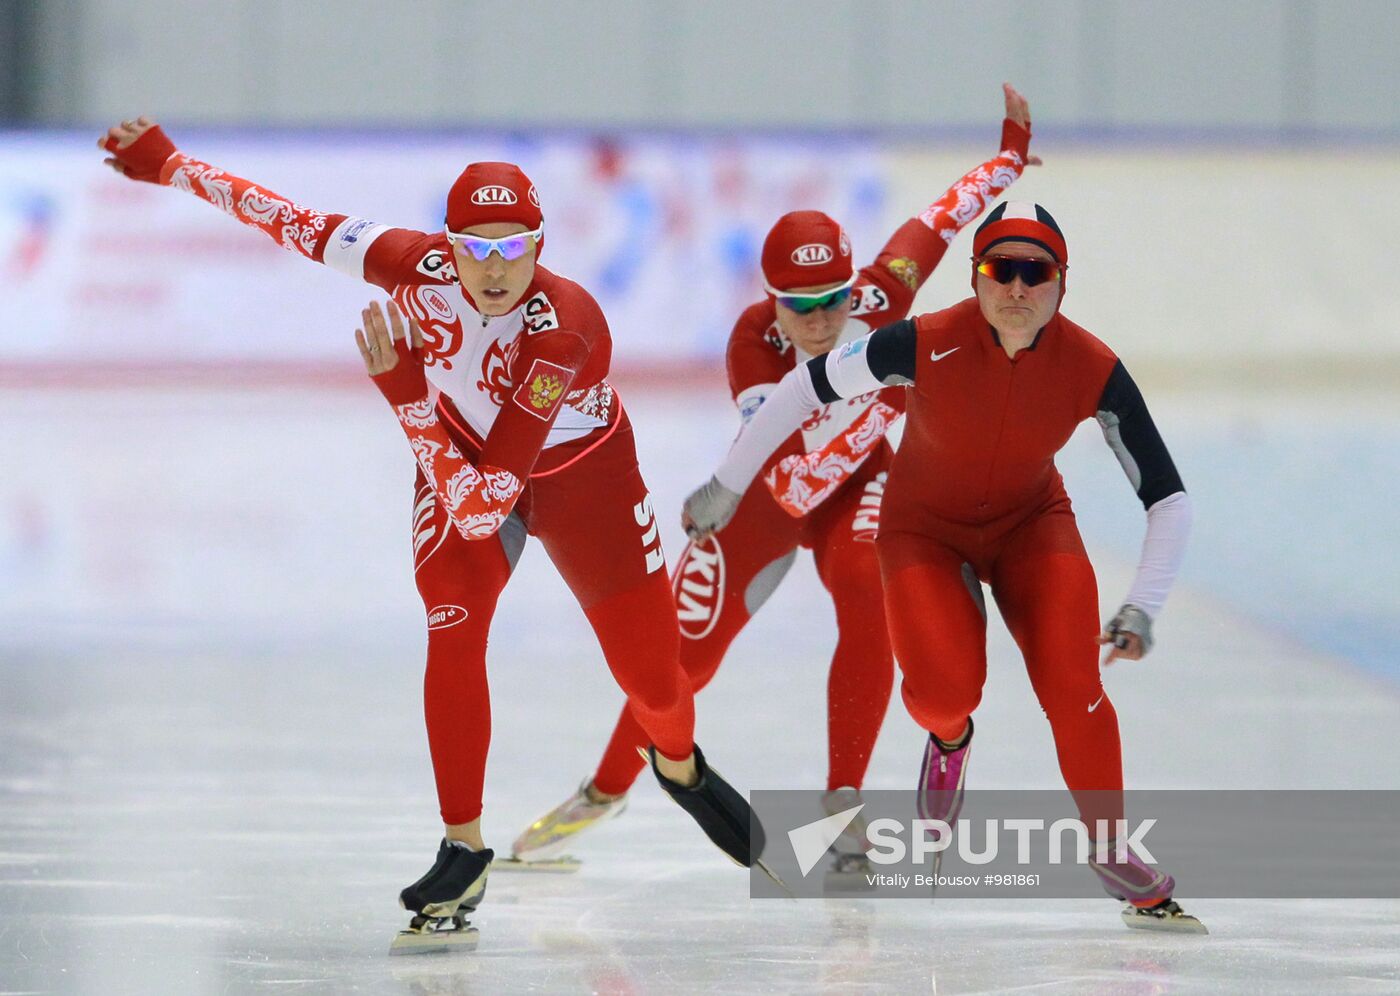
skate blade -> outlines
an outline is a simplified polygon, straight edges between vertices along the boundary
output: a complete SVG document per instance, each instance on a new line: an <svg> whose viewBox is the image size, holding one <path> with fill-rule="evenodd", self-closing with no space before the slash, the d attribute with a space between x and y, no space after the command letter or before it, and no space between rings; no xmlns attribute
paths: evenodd
<svg viewBox="0 0 1400 996"><path fill-rule="evenodd" d="M391 940L389 955L427 954L454 951L475 951L479 941L479 930L475 927L468 925L460 928L450 927L419 930L402 930Z"/></svg>
<svg viewBox="0 0 1400 996"><path fill-rule="evenodd" d="M761 859L754 859L753 866L760 870L773 882L786 893L788 898L797 898L785 881L775 872Z"/></svg>
<svg viewBox="0 0 1400 996"><path fill-rule="evenodd" d="M1207 927L1196 917L1181 911L1160 914L1138 909L1129 904L1121 910L1121 918L1127 927L1134 929L1186 934L1205 935L1209 933Z"/></svg>
<svg viewBox="0 0 1400 996"><path fill-rule="evenodd" d="M930 902L935 902L937 897L938 885L944 853L944 849L934 852L931 868Z"/></svg>
<svg viewBox="0 0 1400 996"><path fill-rule="evenodd" d="M581 861L571 856L562 856L555 858L531 859L514 857L495 860L492 864L492 871L528 872L539 873L567 874L576 873L581 867Z"/></svg>

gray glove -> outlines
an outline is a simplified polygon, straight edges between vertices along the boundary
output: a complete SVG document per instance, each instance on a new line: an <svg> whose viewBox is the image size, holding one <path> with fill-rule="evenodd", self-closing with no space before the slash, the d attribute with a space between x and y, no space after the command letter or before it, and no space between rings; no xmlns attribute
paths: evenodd
<svg viewBox="0 0 1400 996"><path fill-rule="evenodd" d="M1140 637L1144 655L1151 650L1153 643L1151 630L1152 621L1145 611L1133 604L1124 604L1106 627L1109 633L1115 637L1114 644L1121 649L1126 647L1125 634L1132 634Z"/></svg>
<svg viewBox="0 0 1400 996"><path fill-rule="evenodd" d="M712 476L708 482L689 495L683 506L682 524L691 540L701 540L724 527L734 515L742 496L730 490Z"/></svg>

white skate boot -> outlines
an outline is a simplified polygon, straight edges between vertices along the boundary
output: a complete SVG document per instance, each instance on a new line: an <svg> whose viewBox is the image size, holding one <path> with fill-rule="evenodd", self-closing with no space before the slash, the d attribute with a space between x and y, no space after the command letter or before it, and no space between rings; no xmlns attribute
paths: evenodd
<svg viewBox="0 0 1400 996"><path fill-rule="evenodd" d="M870 845L867 835L867 824L862 815L857 814L831 845L829 849L832 859L825 876L825 887L828 892L864 892L873 890L872 878L873 872L867 853ZM832 816L863 804L860 791L852 787L842 787L824 793L822 802L827 815Z"/></svg>
<svg viewBox="0 0 1400 996"><path fill-rule="evenodd" d="M586 792L592 779L585 779L576 792L562 803L531 824L512 844L512 858L495 863L498 870L576 871L580 862L572 857L561 857L562 853L579 834L592 827L621 815L627 807L627 795L603 802L594 802Z"/></svg>

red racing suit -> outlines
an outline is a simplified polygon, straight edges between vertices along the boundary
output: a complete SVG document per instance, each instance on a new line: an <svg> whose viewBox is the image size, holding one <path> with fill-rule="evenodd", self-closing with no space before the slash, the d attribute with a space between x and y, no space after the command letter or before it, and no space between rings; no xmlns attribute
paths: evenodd
<svg viewBox="0 0 1400 996"><path fill-rule="evenodd" d="M903 673L903 700L916 723L947 742L958 738L979 703L987 672L985 582L1022 654L1035 693L1050 723L1062 774L1087 820L1121 817L1121 749L1116 715L1101 682L1096 639L1099 632L1097 585L1054 457L1082 421L1095 418L1148 515L1139 569L1126 601L1152 618L1160 610L1180 566L1192 510L1184 486L1135 383L1110 348L1058 312L1027 347L1009 357L974 297L941 311L893 323L792 371L742 434L715 476L733 491L752 478L775 443L813 402L831 403L884 385L906 388L906 431L890 470L877 545L891 640Z"/></svg>

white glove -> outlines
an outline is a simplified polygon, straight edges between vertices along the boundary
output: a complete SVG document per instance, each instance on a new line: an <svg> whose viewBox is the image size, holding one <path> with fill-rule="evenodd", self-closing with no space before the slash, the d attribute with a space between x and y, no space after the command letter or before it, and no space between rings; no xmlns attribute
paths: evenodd
<svg viewBox="0 0 1400 996"><path fill-rule="evenodd" d="M1144 655L1151 650L1153 643L1151 630L1152 621L1145 611L1133 604L1124 604L1105 628L1114 638L1114 644L1121 649L1127 646L1125 634L1132 634L1139 637Z"/></svg>
<svg viewBox="0 0 1400 996"><path fill-rule="evenodd" d="M708 482L689 495L683 506L682 524L688 536L695 541L701 541L722 528L731 520L743 496L730 490L712 476Z"/></svg>

